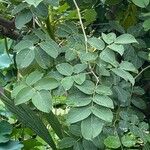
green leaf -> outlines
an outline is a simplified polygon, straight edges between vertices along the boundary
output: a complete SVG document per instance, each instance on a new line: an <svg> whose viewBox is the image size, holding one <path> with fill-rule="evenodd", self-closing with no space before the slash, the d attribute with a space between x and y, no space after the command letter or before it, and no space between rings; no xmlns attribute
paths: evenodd
<svg viewBox="0 0 150 150"><path fill-rule="evenodd" d="M87 24L94 22L96 20L97 14L95 10L96 9L86 9L83 16L84 16L84 20L85 19Z"/></svg>
<svg viewBox="0 0 150 150"><path fill-rule="evenodd" d="M112 95L113 94L111 88L107 86L103 85L98 85L96 89L96 93L100 94L101 95Z"/></svg>
<svg viewBox="0 0 150 150"><path fill-rule="evenodd" d="M86 118L91 114L91 110L87 107L81 107L79 108L72 108L69 112L67 118L68 123L70 123L70 124L78 122L85 119Z"/></svg>
<svg viewBox="0 0 150 150"><path fill-rule="evenodd" d="M21 150L24 146L24 145L17 141L10 141L4 144L0 144L0 149L3 150Z"/></svg>
<svg viewBox="0 0 150 150"><path fill-rule="evenodd" d="M146 31L150 30L150 19L148 19L144 21L143 26L145 30Z"/></svg>
<svg viewBox="0 0 150 150"><path fill-rule="evenodd" d="M112 70L114 73L122 78L127 81L129 80L132 84L133 86L135 82L135 80L132 75L128 72L124 70L123 70L120 68L114 68L116 69L112 69Z"/></svg>
<svg viewBox="0 0 150 150"><path fill-rule="evenodd" d="M130 34L124 34L120 35L120 36L116 38L115 43L118 44L127 44L134 43L138 43L136 39L134 38L135 37Z"/></svg>
<svg viewBox="0 0 150 150"><path fill-rule="evenodd" d="M48 130L45 126L41 119L41 117L40 117L32 110L26 105L24 104L18 106L14 105L14 102L3 94L1 94L1 99L5 105L11 112L15 114L18 119L29 128L32 130L47 143L51 146L53 150L57 150L56 147L56 146L51 135L50 135ZM12 150L12 147L9 149ZM18 148L16 149L18 150Z"/></svg>
<svg viewBox="0 0 150 150"><path fill-rule="evenodd" d="M127 61L122 61L120 65L119 63L120 68L124 70L129 71L136 73L138 73L138 71L134 66L133 64Z"/></svg>
<svg viewBox="0 0 150 150"><path fill-rule="evenodd" d="M15 99L15 104L18 105L24 103L28 101L34 96L35 92L36 91L32 88L30 87L26 87L24 88L21 90L20 90Z"/></svg>
<svg viewBox="0 0 150 150"><path fill-rule="evenodd" d="M6 121L2 120L1 122L0 120L0 143L5 143L9 141L9 135L10 135L12 131L12 127L11 124L10 124Z"/></svg>
<svg viewBox="0 0 150 150"><path fill-rule="evenodd" d="M10 55L10 57L6 54L1 54L0 57L0 69L8 68L12 63L13 63L11 59L12 57L12 55Z"/></svg>
<svg viewBox="0 0 150 150"><path fill-rule="evenodd" d="M88 39L88 43L93 47L99 50L103 50L105 48L105 44L101 39L94 37Z"/></svg>
<svg viewBox="0 0 150 150"><path fill-rule="evenodd" d="M119 45L114 43L110 45L108 45L108 48L116 52L117 52L122 56L124 53L124 49L123 45Z"/></svg>
<svg viewBox="0 0 150 150"><path fill-rule="evenodd" d="M108 63L109 63L115 67L116 67L120 64L116 61L115 54L115 53L109 49L107 49L103 50L100 54L100 58L104 61Z"/></svg>
<svg viewBox="0 0 150 150"><path fill-rule="evenodd" d="M132 0L133 3L138 6L142 8L144 8L148 6L150 1L148 0Z"/></svg>
<svg viewBox="0 0 150 150"><path fill-rule="evenodd" d="M36 91L35 95L32 97L32 102L35 106L36 108L43 112L48 113L52 110L52 98L50 92L46 90L42 90L40 91Z"/></svg>
<svg viewBox="0 0 150 150"><path fill-rule="evenodd" d="M27 8L28 8L28 4L26 3L21 3L17 5L13 8L13 9L11 13L13 14L11 15L15 15L14 16L19 13L23 10Z"/></svg>
<svg viewBox="0 0 150 150"><path fill-rule="evenodd" d="M48 68L50 62L50 58L47 54L47 53L42 50L41 48L37 47L35 49L35 59L38 64L41 68L46 69Z"/></svg>
<svg viewBox="0 0 150 150"><path fill-rule="evenodd" d="M5 77L0 71L0 86L2 87L6 85L7 83L5 79Z"/></svg>
<svg viewBox="0 0 150 150"><path fill-rule="evenodd" d="M31 73L27 76L26 81L26 83L29 85L33 85L34 84L43 77L43 73L42 73L38 71L35 71Z"/></svg>
<svg viewBox="0 0 150 150"><path fill-rule="evenodd" d="M145 93L145 91L142 87L138 86L134 86L133 89L133 93L136 95L144 95Z"/></svg>
<svg viewBox="0 0 150 150"><path fill-rule="evenodd" d="M32 15L31 11L26 9L27 10L24 10L17 15L15 19L15 24L18 29L21 29L24 25L30 21L31 21L32 17Z"/></svg>
<svg viewBox="0 0 150 150"><path fill-rule="evenodd" d="M42 0L25 0L27 3L36 7L40 4L40 2L44 1Z"/></svg>
<svg viewBox="0 0 150 150"><path fill-rule="evenodd" d="M82 54L81 52L79 56L81 60L81 62L85 63L86 62L92 62L96 60L98 56L97 53L93 52L86 52L88 53L84 52L86 53L82 52Z"/></svg>
<svg viewBox="0 0 150 150"><path fill-rule="evenodd" d="M74 107L79 107L86 106L91 103L92 99L91 97L86 97L82 96L84 97L77 95L73 96L75 95L68 97L67 102L68 105Z"/></svg>
<svg viewBox="0 0 150 150"><path fill-rule="evenodd" d="M93 99L94 102L99 105L102 106L109 108L112 108L113 110L114 107L112 99L111 99L107 96L102 96L97 94L97 95L94 96Z"/></svg>
<svg viewBox="0 0 150 150"><path fill-rule="evenodd" d="M140 109L145 110L147 108L146 103L144 100L139 97L133 97L131 101L133 105Z"/></svg>
<svg viewBox="0 0 150 150"><path fill-rule="evenodd" d="M35 54L33 50L27 49L25 49L21 51L17 54L16 59L17 64L19 68L25 68L29 66L33 61L35 57Z"/></svg>
<svg viewBox="0 0 150 150"><path fill-rule="evenodd" d="M74 145L73 149L76 150L83 150L83 147L81 142L76 142Z"/></svg>
<svg viewBox="0 0 150 150"><path fill-rule="evenodd" d="M59 0L47 0L46 2L52 6L54 6L58 7L59 5Z"/></svg>
<svg viewBox="0 0 150 150"><path fill-rule="evenodd" d="M32 49L33 45L34 46L33 42L32 42L29 40L22 40L17 44L15 45L14 50L15 52L19 52L24 49L29 49L27 48L31 49ZM30 47L31 47L32 48L30 48Z"/></svg>
<svg viewBox="0 0 150 150"><path fill-rule="evenodd" d="M86 94L93 94L94 93L95 85L92 81L88 80L87 80L81 85L75 85L79 90Z"/></svg>
<svg viewBox="0 0 150 150"><path fill-rule="evenodd" d="M93 114L104 121L108 122L112 122L113 116L113 114L110 109L102 107L97 107L99 108L96 107L94 107L91 109Z"/></svg>
<svg viewBox="0 0 150 150"><path fill-rule="evenodd" d="M84 73L79 73L81 74L74 75L73 78L76 83L80 85L86 80L86 74Z"/></svg>
<svg viewBox="0 0 150 150"><path fill-rule="evenodd" d="M62 139L64 134L65 134L65 131L61 129L63 128L62 123L61 125L59 119L58 121L58 116L56 115L51 111L51 112L47 114L46 112L44 115L44 116L48 122L51 127L52 127L54 131L60 139Z"/></svg>
<svg viewBox="0 0 150 150"><path fill-rule="evenodd" d="M130 105L130 102L131 96L130 92L129 92L121 87L119 86L114 86L114 92L116 93L116 97L117 97L120 103L120 106L126 106Z"/></svg>
<svg viewBox="0 0 150 150"><path fill-rule="evenodd" d="M130 125L130 129L129 127L131 134L132 132L135 136L140 137L141 140L145 143L147 143L147 133L145 132L146 131L140 128L135 125L131 124L133 125Z"/></svg>
<svg viewBox="0 0 150 150"><path fill-rule="evenodd" d="M43 78L38 81L34 84L34 88L38 90L52 90L58 87L59 85L58 81L53 78L50 78L47 77Z"/></svg>
<svg viewBox="0 0 150 150"><path fill-rule="evenodd" d="M17 94L24 88L28 86L24 84L20 84L18 85L12 90L11 95L12 98L16 98Z"/></svg>
<svg viewBox="0 0 150 150"><path fill-rule="evenodd" d="M92 115L90 116L81 122L81 132L83 136L86 140L92 140L100 134L104 125L103 121L102 121L98 118Z"/></svg>
<svg viewBox="0 0 150 150"><path fill-rule="evenodd" d="M107 34L102 33L102 37L104 41L108 44L110 44L114 42L116 38L116 34L114 33L110 33L106 35Z"/></svg>
<svg viewBox="0 0 150 150"><path fill-rule="evenodd" d="M70 137L66 137L64 138L60 141L58 145L60 149L68 148L73 146L76 142L76 140L74 138Z"/></svg>
<svg viewBox="0 0 150 150"><path fill-rule="evenodd" d="M117 149L118 148L122 145L121 144L118 136L109 136L104 140L104 144L109 148Z"/></svg>
<svg viewBox="0 0 150 150"><path fill-rule="evenodd" d="M77 58L77 53L74 49L70 48L67 47L65 50L65 58L67 62L71 61Z"/></svg>
<svg viewBox="0 0 150 150"><path fill-rule="evenodd" d="M97 150L97 148L92 141L87 140L83 139L82 145L84 149L85 150ZM83 150L83 149L82 148L82 150Z"/></svg>
<svg viewBox="0 0 150 150"><path fill-rule="evenodd" d="M73 85L74 81L72 76L68 77L66 77L62 79L61 83L64 88L66 91L70 89Z"/></svg>
<svg viewBox="0 0 150 150"><path fill-rule="evenodd" d="M58 55L58 51L59 47L55 42L49 41L50 42L45 41L47 42L42 42L39 44L42 49L50 56L53 58L56 58Z"/></svg>
<svg viewBox="0 0 150 150"><path fill-rule="evenodd" d="M122 144L126 147L130 147L128 148L133 147L134 147L136 143L136 139L135 136L131 134L132 135L127 135L129 134L125 135L121 138Z"/></svg>
<svg viewBox="0 0 150 150"><path fill-rule="evenodd" d="M58 64L56 67L56 68L60 74L67 76L68 76L72 75L73 71L73 67L68 63L60 63L62 64Z"/></svg>
<svg viewBox="0 0 150 150"><path fill-rule="evenodd" d="M79 73L83 71L87 68L87 64L76 64L73 68L73 72L78 74Z"/></svg>

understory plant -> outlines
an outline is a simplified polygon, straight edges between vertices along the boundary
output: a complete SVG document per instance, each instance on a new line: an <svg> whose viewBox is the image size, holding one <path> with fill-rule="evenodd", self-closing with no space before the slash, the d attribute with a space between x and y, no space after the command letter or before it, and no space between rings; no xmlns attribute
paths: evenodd
<svg viewBox="0 0 150 150"><path fill-rule="evenodd" d="M12 142L16 144L14 149L31 149L38 150L46 148L56 150L60 149L67 150L108 150L112 149L125 150L138 149L149 150L150 146L149 120L150 74L150 57L149 48L150 44L149 31L150 27L149 20L150 7L149 0L79 0L23 0L10 0L6 1L0 1L0 9L1 13L0 22L0 32L2 36L0 46L0 99L6 107L14 116L7 116L1 113L0 129L7 124L9 128L0 130L0 149L4 150L9 148L1 147ZM4 139L5 135L9 135L9 138Z"/></svg>

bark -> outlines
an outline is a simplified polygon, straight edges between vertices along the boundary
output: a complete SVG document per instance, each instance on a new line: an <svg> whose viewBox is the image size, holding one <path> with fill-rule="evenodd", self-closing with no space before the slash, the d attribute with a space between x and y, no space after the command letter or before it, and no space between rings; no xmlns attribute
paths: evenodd
<svg viewBox="0 0 150 150"><path fill-rule="evenodd" d="M0 35L5 36L3 37L7 37L11 39L16 40L19 38L20 38L19 32L18 34L16 30L15 32L16 29L15 24L15 20L14 19L12 20L11 21L4 18L0 16Z"/></svg>

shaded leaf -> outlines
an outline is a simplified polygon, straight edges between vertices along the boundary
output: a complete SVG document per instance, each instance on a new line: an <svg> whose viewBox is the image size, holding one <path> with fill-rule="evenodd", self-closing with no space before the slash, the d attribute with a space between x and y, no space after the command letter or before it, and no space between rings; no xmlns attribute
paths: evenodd
<svg viewBox="0 0 150 150"><path fill-rule="evenodd" d="M35 92L36 91L32 88L30 87L26 87L22 89L21 89L17 95L15 99L15 104L18 105L24 103L28 101L34 96Z"/></svg>
<svg viewBox="0 0 150 150"><path fill-rule="evenodd" d="M73 67L68 63L60 63L62 64L58 64L56 67L56 68L60 74L68 76L72 75L73 71Z"/></svg>
<svg viewBox="0 0 150 150"><path fill-rule="evenodd" d="M114 107L112 99L111 99L107 96L102 96L97 94L97 95L94 96L93 99L94 102L99 105L102 106L109 108L112 108L113 110Z"/></svg>
<svg viewBox="0 0 150 150"><path fill-rule="evenodd" d="M104 124L103 121L96 117L92 115L93 116L90 116L81 122L81 132L83 136L86 140L92 140L100 134L102 130Z"/></svg>
<svg viewBox="0 0 150 150"><path fill-rule="evenodd" d="M127 61L122 61L120 65L119 63L120 68L124 70L129 71L136 73L138 73L138 71L134 66L133 64Z"/></svg>
<svg viewBox="0 0 150 150"><path fill-rule="evenodd" d="M120 36L116 38L115 43L118 44L127 44L134 43L138 43L136 39L134 38L135 37L130 34L124 34L120 35Z"/></svg>
<svg viewBox="0 0 150 150"><path fill-rule="evenodd" d="M81 74L74 75L73 78L76 83L80 85L86 80L86 74L84 73L79 73Z"/></svg>
<svg viewBox="0 0 150 150"><path fill-rule="evenodd" d="M133 86L135 82L135 80L132 75L128 72L124 70L123 70L120 68L114 68L116 69L112 69L112 70L114 73L122 78L127 81L129 80L132 84Z"/></svg>
<svg viewBox="0 0 150 150"><path fill-rule="evenodd" d="M93 94L94 93L95 85L92 81L88 80L87 80L81 85L75 85L79 90L86 94Z"/></svg>
<svg viewBox="0 0 150 150"><path fill-rule="evenodd" d="M104 121L108 122L112 122L113 116L113 114L110 109L102 107L100 107L98 108L94 107L91 109L93 114Z"/></svg>
<svg viewBox="0 0 150 150"><path fill-rule="evenodd" d="M43 77L43 73L42 73L38 71L35 71L31 73L27 76L26 81L26 83L29 85L33 85L34 84Z"/></svg>
<svg viewBox="0 0 150 150"><path fill-rule="evenodd" d="M48 41L40 43L40 46L47 54L53 58L56 58L58 56L58 52L59 46L55 43L51 41L47 42Z"/></svg>
<svg viewBox="0 0 150 150"><path fill-rule="evenodd" d="M113 94L111 88L107 86L103 85L98 85L96 89L96 93L100 94L101 95L112 95Z"/></svg>
<svg viewBox="0 0 150 150"><path fill-rule="evenodd" d="M108 45L108 48L116 52L117 52L122 56L124 53L124 49L123 45L121 45L113 43L114 44Z"/></svg>
<svg viewBox="0 0 150 150"><path fill-rule="evenodd" d="M68 115L67 120L70 124L78 122L86 118L91 114L91 110L87 107L83 107L81 108L73 108L69 111Z"/></svg>
<svg viewBox="0 0 150 150"><path fill-rule="evenodd" d="M102 33L102 37L104 41L108 44L110 44L114 42L116 38L116 37L115 33L110 33L106 35L105 33Z"/></svg>
<svg viewBox="0 0 150 150"><path fill-rule="evenodd" d="M34 88L38 90L51 90L57 88L59 85L58 81L53 78L45 78L47 77L43 78L38 81L34 84Z"/></svg>
<svg viewBox="0 0 150 150"><path fill-rule="evenodd" d="M52 110L52 98L50 92L46 90L42 90L40 91L36 91L35 95L32 97L32 102L35 106L36 108L43 112L48 113Z"/></svg>
<svg viewBox="0 0 150 150"><path fill-rule="evenodd" d="M73 146L76 141L74 138L70 137L66 137L62 139L59 143L60 144L58 144L60 149L68 148Z"/></svg>
<svg viewBox="0 0 150 150"><path fill-rule="evenodd" d="M105 44L101 39L94 37L88 39L88 43L93 47L99 50L103 50L105 48Z"/></svg>
<svg viewBox="0 0 150 150"><path fill-rule="evenodd" d="M64 88L66 91L70 89L73 85L74 81L72 76L68 77L66 77L62 79L61 83Z"/></svg>
<svg viewBox="0 0 150 150"><path fill-rule="evenodd" d="M30 21L31 21L32 17L32 14L30 10L24 9L26 10L24 10L17 15L15 19L15 24L18 29L21 29L24 25Z"/></svg>
<svg viewBox="0 0 150 150"><path fill-rule="evenodd" d="M116 67L120 64L116 61L115 54L115 53L109 49L107 49L103 50L100 54L100 58L104 61L108 63L109 63L115 67Z"/></svg>
<svg viewBox="0 0 150 150"><path fill-rule="evenodd" d="M78 73L77 74L83 71L87 68L87 64L76 64L73 69L74 73Z"/></svg>
<svg viewBox="0 0 150 150"><path fill-rule="evenodd" d="M20 150L24 147L23 144L19 143L21 142L15 141L10 141L4 144L0 144L0 149L3 150Z"/></svg>
<svg viewBox="0 0 150 150"><path fill-rule="evenodd" d="M39 3L43 1L44 0L25 0L27 3L36 7L40 4Z"/></svg>
<svg viewBox="0 0 150 150"><path fill-rule="evenodd" d="M27 49L25 49L21 51L17 54L16 59L17 64L19 68L25 68L29 66L33 61L35 57L35 54L33 50Z"/></svg>

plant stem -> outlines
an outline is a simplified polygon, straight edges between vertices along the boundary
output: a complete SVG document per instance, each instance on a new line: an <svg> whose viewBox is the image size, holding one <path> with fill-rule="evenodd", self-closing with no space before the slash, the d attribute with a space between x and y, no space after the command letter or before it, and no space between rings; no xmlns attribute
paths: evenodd
<svg viewBox="0 0 150 150"><path fill-rule="evenodd" d="M136 80L143 72L150 68L150 65L148 66L141 70L143 71L139 72L139 74L137 76L136 75L134 79Z"/></svg>
<svg viewBox="0 0 150 150"><path fill-rule="evenodd" d="M77 0L73 0L74 3L77 10L78 15L80 23L84 37L85 41L86 54L88 52L87 39L86 33L84 27L82 20L82 19L81 15L80 10L76 1Z"/></svg>

